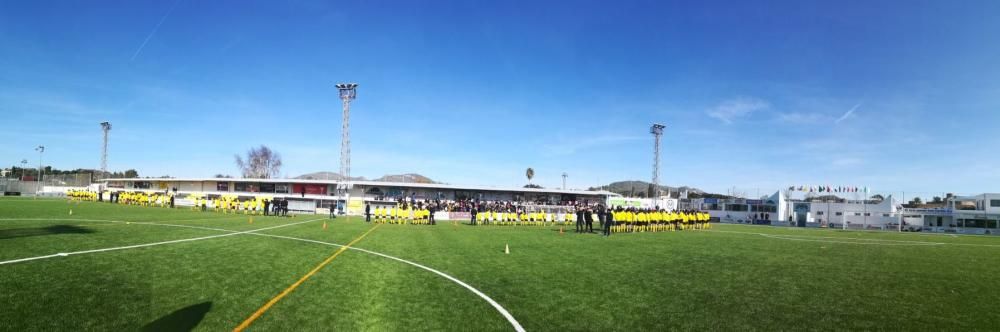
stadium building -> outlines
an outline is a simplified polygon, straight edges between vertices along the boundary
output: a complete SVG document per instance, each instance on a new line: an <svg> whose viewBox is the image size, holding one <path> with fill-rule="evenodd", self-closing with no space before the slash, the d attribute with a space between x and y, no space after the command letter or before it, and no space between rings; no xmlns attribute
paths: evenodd
<svg viewBox="0 0 1000 332"><path fill-rule="evenodd" d="M900 230L976 234L1000 234L1000 194L986 194L948 198L946 207L936 208L905 208L891 195L882 200L851 200L847 199L827 200L810 200L790 199L781 191L762 199L748 199L732 198L728 199L706 198L683 200L679 203L681 209L695 209L707 211L712 217L724 222L773 225L797 227L819 227L882 230Z"/></svg>
<svg viewBox="0 0 1000 332"><path fill-rule="evenodd" d="M451 201L465 200L530 202L536 205L557 207L578 203L602 203L620 195L606 191L594 191L524 188L503 188L484 186L464 186L434 183L414 183L371 181L350 181L351 188L344 191L338 189L339 180L276 179L234 179L228 178L184 179L166 178L162 179L142 178L108 179L103 182L108 191L172 192L181 197L191 194L200 194L212 199L227 195L236 195L243 199L258 197L282 198L288 200L290 210L301 213L323 212L339 206L348 214L362 214L366 202L374 208L381 205L390 206L401 200L412 201L434 200ZM178 204L187 205L192 203L179 199Z"/></svg>

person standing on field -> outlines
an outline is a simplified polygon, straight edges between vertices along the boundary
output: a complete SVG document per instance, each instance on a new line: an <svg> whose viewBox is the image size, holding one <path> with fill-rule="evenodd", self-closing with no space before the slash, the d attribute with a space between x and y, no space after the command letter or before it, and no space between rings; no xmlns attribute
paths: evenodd
<svg viewBox="0 0 1000 332"><path fill-rule="evenodd" d="M603 218L603 234L605 237L609 237L611 233L611 230L615 223L614 214L611 209L607 209Z"/></svg>
<svg viewBox="0 0 1000 332"><path fill-rule="evenodd" d="M606 211L605 206L602 204L598 206L597 212L600 225L601 228L604 228L606 220Z"/></svg>
<svg viewBox="0 0 1000 332"><path fill-rule="evenodd" d="M593 226L594 222L593 217L593 211L591 208L587 208L585 212L584 211L584 216L586 223L586 232L589 233L593 233Z"/></svg>
<svg viewBox="0 0 1000 332"><path fill-rule="evenodd" d="M370 204L367 203L366 202L364 214L365 213L366 222L371 222L371 215Z"/></svg>

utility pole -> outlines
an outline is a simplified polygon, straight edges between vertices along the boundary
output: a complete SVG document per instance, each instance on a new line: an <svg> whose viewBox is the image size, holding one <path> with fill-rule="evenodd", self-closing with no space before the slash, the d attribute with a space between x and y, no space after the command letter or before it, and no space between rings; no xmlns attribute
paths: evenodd
<svg viewBox="0 0 1000 332"><path fill-rule="evenodd" d="M565 190L566 190L566 180L568 176L568 174L564 172L563 174L562 172L562 189Z"/></svg>
<svg viewBox="0 0 1000 332"><path fill-rule="evenodd" d="M652 183L654 187L654 196L659 198L660 187L659 182L660 143L661 139L665 126L661 124L657 123L652 125L650 129L650 133L654 135L654 151L653 170Z"/></svg>

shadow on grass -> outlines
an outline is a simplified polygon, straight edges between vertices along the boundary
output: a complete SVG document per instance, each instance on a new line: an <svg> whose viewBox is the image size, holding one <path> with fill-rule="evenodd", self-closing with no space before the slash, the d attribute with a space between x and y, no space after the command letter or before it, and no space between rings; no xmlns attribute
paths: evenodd
<svg viewBox="0 0 1000 332"><path fill-rule="evenodd" d="M87 234L95 232L91 229L70 225L55 225L51 226L38 228L24 228L0 230L0 240L25 237L50 235L65 234Z"/></svg>
<svg viewBox="0 0 1000 332"><path fill-rule="evenodd" d="M212 306L212 302L207 301L179 309L171 313L143 326L142 331L190 331L197 327Z"/></svg>

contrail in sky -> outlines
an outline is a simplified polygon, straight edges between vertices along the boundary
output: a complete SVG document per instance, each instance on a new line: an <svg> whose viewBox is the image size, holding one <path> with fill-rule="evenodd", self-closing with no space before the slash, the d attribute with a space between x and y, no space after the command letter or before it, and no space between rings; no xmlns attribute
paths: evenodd
<svg viewBox="0 0 1000 332"><path fill-rule="evenodd" d="M167 12L156 25L153 30L149 33L143 42L135 52L130 59L130 63L132 61L140 54L144 47L148 42L155 34L172 12L176 6L181 0L176 0Z"/></svg>
<svg viewBox="0 0 1000 332"><path fill-rule="evenodd" d="M862 103L858 103L839 118L834 123L838 124L852 115L855 111L861 104Z"/></svg>

